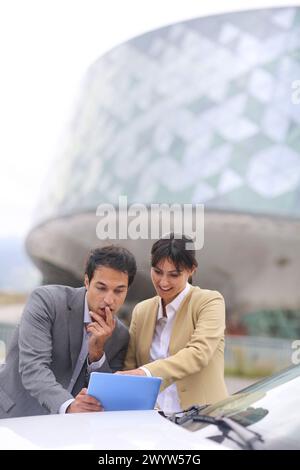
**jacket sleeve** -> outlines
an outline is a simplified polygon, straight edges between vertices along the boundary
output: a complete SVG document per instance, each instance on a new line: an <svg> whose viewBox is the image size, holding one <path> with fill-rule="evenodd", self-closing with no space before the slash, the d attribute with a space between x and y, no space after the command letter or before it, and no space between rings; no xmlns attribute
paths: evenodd
<svg viewBox="0 0 300 470"><path fill-rule="evenodd" d="M55 313L54 302L49 291L42 287L33 291L25 307L20 324L19 347L19 371L24 388L46 409L51 413L58 413L61 404L74 397L58 383L54 374L50 368L52 360L52 338L51 331Z"/></svg>
<svg viewBox="0 0 300 470"><path fill-rule="evenodd" d="M218 346L220 341L224 337L225 321L225 306L223 297L218 292L210 299L208 299L204 305L200 307L197 324L190 340L183 349L165 359L160 359L145 365L152 375L160 377L169 382L175 381L198 372L203 368L207 366Z"/></svg>
<svg viewBox="0 0 300 470"><path fill-rule="evenodd" d="M125 360L124 366L124 370L129 370L137 368L136 351L137 318L138 311L138 307L136 306L133 311L130 326L129 332L130 336L129 344Z"/></svg>

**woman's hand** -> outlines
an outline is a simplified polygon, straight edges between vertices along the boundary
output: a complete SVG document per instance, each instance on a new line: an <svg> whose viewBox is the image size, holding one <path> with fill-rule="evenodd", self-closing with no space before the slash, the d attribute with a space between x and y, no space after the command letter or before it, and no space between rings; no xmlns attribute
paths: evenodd
<svg viewBox="0 0 300 470"><path fill-rule="evenodd" d="M124 371L117 371L116 374L123 375L133 375L142 376L146 376L146 374L142 369L138 368L136 369L135 369Z"/></svg>

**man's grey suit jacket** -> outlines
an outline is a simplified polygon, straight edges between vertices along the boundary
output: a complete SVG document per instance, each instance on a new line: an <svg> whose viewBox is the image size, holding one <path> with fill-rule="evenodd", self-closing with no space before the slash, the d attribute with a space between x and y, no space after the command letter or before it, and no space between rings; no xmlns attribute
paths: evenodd
<svg viewBox="0 0 300 470"><path fill-rule="evenodd" d="M84 306L86 289L52 285L39 287L33 291L25 307L20 323L13 336L7 355L5 364L0 367L0 418L58 413L60 406L66 401L77 395L84 385L85 373L80 374L70 394L67 389L81 349L83 334ZM104 347L106 359L99 372L113 372L122 369L129 340L129 334L127 329L118 319L116 327L112 335L106 342Z"/></svg>

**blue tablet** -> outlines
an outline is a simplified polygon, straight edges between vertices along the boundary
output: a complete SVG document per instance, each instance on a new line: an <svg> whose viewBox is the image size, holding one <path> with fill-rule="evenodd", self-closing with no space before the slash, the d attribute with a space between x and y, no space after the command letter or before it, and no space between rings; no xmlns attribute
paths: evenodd
<svg viewBox="0 0 300 470"><path fill-rule="evenodd" d="M107 373L91 372L88 388L88 394L98 399L101 403L105 411L136 410L149 410L154 408L157 398L162 380L161 378L153 377L139 376Z"/></svg>

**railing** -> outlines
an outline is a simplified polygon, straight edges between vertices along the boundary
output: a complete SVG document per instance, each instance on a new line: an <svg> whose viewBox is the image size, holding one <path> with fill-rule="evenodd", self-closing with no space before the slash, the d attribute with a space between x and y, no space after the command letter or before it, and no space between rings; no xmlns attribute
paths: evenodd
<svg viewBox="0 0 300 470"><path fill-rule="evenodd" d="M225 370L227 375L231 375L255 377L266 376L271 374L292 364L292 356L293 352L292 345L292 340L265 337L231 336L226 336L225 359ZM16 325L0 324L0 363L4 362L6 350Z"/></svg>
<svg viewBox="0 0 300 470"><path fill-rule="evenodd" d="M293 340L276 338L262 337L238 336L226 336L225 359L225 369L227 374L231 374L241 376L257 377L269 375L279 370L292 365L292 357L293 351L292 346Z"/></svg>

